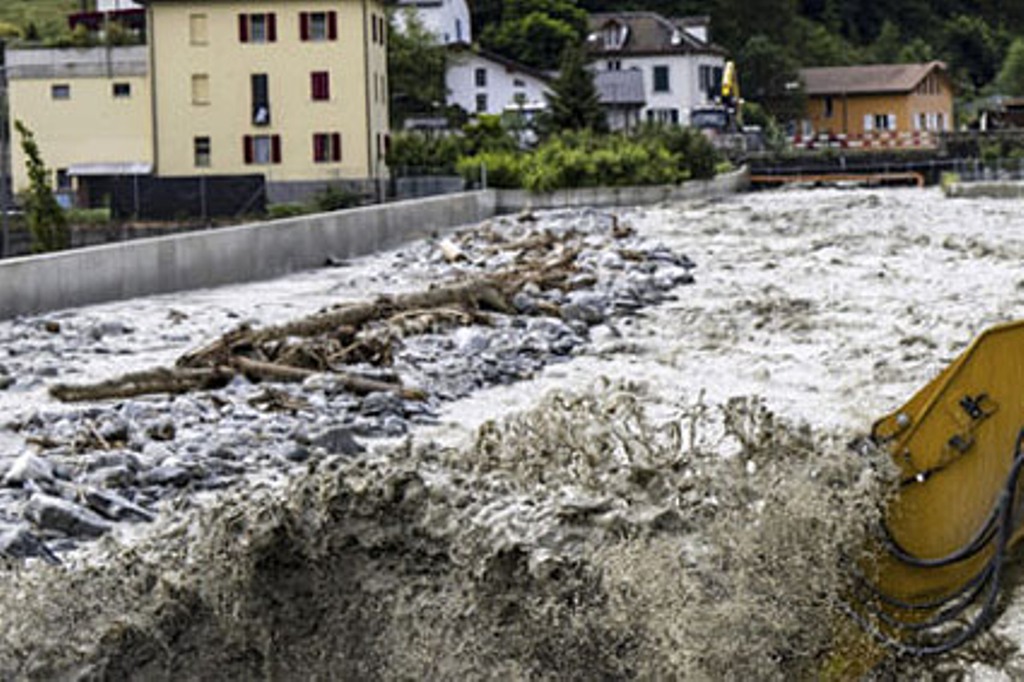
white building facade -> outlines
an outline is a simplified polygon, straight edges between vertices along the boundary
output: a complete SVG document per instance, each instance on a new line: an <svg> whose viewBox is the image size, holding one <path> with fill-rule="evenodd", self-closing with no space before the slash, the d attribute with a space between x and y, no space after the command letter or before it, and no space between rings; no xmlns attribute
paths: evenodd
<svg viewBox="0 0 1024 682"><path fill-rule="evenodd" d="M469 7L466 0L398 0L394 13L394 25L397 30L404 32L409 13L414 13L427 30L434 35L441 44L472 43L471 17Z"/></svg>
<svg viewBox="0 0 1024 682"><path fill-rule="evenodd" d="M636 70L642 75L645 101L640 118L645 121L688 126L692 110L715 104L720 87L726 60L726 50L710 42L707 18L690 18L671 20L650 12L624 12L591 15L587 49L597 72Z"/></svg>
<svg viewBox="0 0 1024 682"><path fill-rule="evenodd" d="M143 9L142 5L132 0L96 0L96 11L104 12Z"/></svg>
<svg viewBox="0 0 1024 682"><path fill-rule="evenodd" d="M491 53L465 45L450 46L446 72L447 104L461 107L470 114L499 114L513 108L535 109L545 107L547 103L545 93L551 92L546 74Z"/></svg>

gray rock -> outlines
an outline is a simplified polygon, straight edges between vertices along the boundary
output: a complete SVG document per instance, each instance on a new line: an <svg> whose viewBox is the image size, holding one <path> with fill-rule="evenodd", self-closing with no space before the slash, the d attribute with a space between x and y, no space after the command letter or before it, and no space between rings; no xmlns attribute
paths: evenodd
<svg viewBox="0 0 1024 682"><path fill-rule="evenodd" d="M136 475L133 469L126 466L112 466L96 469L88 473L83 480L88 484L98 487L105 488L125 488L134 484L136 480Z"/></svg>
<svg viewBox="0 0 1024 682"><path fill-rule="evenodd" d="M367 416L388 414L401 415L404 413L404 404L401 398L392 392L386 391L381 391L368 394L364 397L360 407L360 414Z"/></svg>
<svg viewBox="0 0 1024 682"><path fill-rule="evenodd" d="M337 427L328 430L312 438L311 445L324 448L330 454L355 455L365 452L365 447L353 438L351 429L343 427Z"/></svg>
<svg viewBox="0 0 1024 682"><path fill-rule="evenodd" d="M4 477L3 482L6 487L20 487L31 481L45 484L53 481L55 472L52 464L46 460L31 453L27 452L19 456L14 462Z"/></svg>
<svg viewBox="0 0 1024 682"><path fill-rule="evenodd" d="M192 471L182 466L174 464L163 464L145 472L139 476L139 482L144 485L150 486L171 487L183 487L189 483L195 477Z"/></svg>
<svg viewBox="0 0 1024 682"><path fill-rule="evenodd" d="M174 440L176 433L176 426L173 420L168 417L151 423L147 425L145 430L147 437L153 440L160 441L169 441Z"/></svg>
<svg viewBox="0 0 1024 682"><path fill-rule="evenodd" d="M112 529L111 524L95 513L70 501L40 493L33 494L25 508L25 517L41 529L60 532L69 536L96 538L108 532Z"/></svg>
<svg viewBox="0 0 1024 682"><path fill-rule="evenodd" d="M521 291L513 295L511 302L516 311L521 314L532 315L537 311L538 307L537 300Z"/></svg>
<svg viewBox="0 0 1024 682"><path fill-rule="evenodd" d="M469 355L475 355L487 350L490 345L490 341L485 333L471 327L464 327L456 330L453 337L458 352Z"/></svg>
<svg viewBox="0 0 1024 682"><path fill-rule="evenodd" d="M130 426L128 421L118 416L111 416L97 426L97 432L103 439L109 443L126 443L129 439Z"/></svg>
<svg viewBox="0 0 1024 682"><path fill-rule="evenodd" d="M0 526L0 555L18 559L31 558L39 558L52 565L57 565L61 563L58 557L47 547L45 543L23 526L16 526L12 527Z"/></svg>
<svg viewBox="0 0 1024 682"><path fill-rule="evenodd" d="M84 499L90 508L108 519L116 521L134 521L151 522L157 518L155 514L117 494L106 490L91 489L84 492Z"/></svg>
<svg viewBox="0 0 1024 682"><path fill-rule="evenodd" d="M88 456L86 467L87 471L93 471L107 468L120 467L134 471L140 469L140 461L138 455L128 450L97 451Z"/></svg>
<svg viewBox="0 0 1024 682"><path fill-rule="evenodd" d="M309 449L300 445L296 445L296 446L286 451L284 455L284 458L292 462L301 463L306 461L310 458L311 454Z"/></svg>

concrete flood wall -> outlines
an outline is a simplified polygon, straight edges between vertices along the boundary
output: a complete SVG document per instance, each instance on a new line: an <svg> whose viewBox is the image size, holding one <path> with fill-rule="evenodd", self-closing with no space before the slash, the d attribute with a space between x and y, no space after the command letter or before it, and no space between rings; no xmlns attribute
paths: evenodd
<svg viewBox="0 0 1024 682"><path fill-rule="evenodd" d="M750 183L748 169L744 168L706 181L691 181L679 185L583 188L557 191L550 193L535 194L525 190L499 190L497 197L497 211L501 214L529 209L536 210L586 207L605 207L639 205L649 205L663 202L680 201L717 197L739 192L748 188Z"/></svg>
<svg viewBox="0 0 1024 682"><path fill-rule="evenodd" d="M1003 181L988 181L954 182L945 187L946 196L953 198L981 198L1014 199L1024 198L1024 181L1016 180L1005 180Z"/></svg>
<svg viewBox="0 0 1024 682"><path fill-rule="evenodd" d="M412 200L309 216L139 240L0 261L0 319L142 296L268 279L323 266L331 259L343 259L365 255L507 212L591 206L600 207L637 205L723 196L744 190L749 184L749 175L745 169L707 181L695 181L679 186L579 189L538 195L518 190L488 190Z"/></svg>
<svg viewBox="0 0 1024 682"><path fill-rule="evenodd" d="M329 258L349 258L387 249L432 233L483 220L495 214L495 192L483 191L359 208L318 215L141 240L9 260L0 262L0 319L133 297L267 279L325 265Z"/></svg>

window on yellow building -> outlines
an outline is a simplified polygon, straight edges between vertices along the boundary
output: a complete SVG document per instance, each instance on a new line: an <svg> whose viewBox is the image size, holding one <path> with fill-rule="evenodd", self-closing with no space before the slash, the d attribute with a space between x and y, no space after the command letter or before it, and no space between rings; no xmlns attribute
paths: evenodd
<svg viewBox="0 0 1024 682"><path fill-rule="evenodd" d="M264 165L281 163L282 156L281 139L279 135L247 135L243 137L244 160L247 165Z"/></svg>
<svg viewBox="0 0 1024 682"><path fill-rule="evenodd" d="M332 41L337 39L337 13L332 11L324 12L300 12L299 20L300 34L300 41Z"/></svg>
<svg viewBox="0 0 1024 682"><path fill-rule="evenodd" d="M239 14L239 40L243 43L267 43L276 41L276 15L272 13L255 13L251 14Z"/></svg>
<svg viewBox="0 0 1024 682"><path fill-rule="evenodd" d="M195 167L209 167L211 164L211 139L207 136L198 136L194 138L194 163Z"/></svg>
<svg viewBox="0 0 1024 682"><path fill-rule="evenodd" d="M71 92L70 91L70 84L55 84L51 86L51 98L55 100L65 100L70 99Z"/></svg>
<svg viewBox="0 0 1024 682"><path fill-rule="evenodd" d="M317 71L311 73L311 99L315 101L325 101L330 99L330 83L329 72L325 71Z"/></svg>
<svg viewBox="0 0 1024 682"><path fill-rule="evenodd" d="M191 14L189 18L190 39L190 43L194 45L206 45L208 42L208 23L206 14Z"/></svg>
<svg viewBox="0 0 1024 682"><path fill-rule="evenodd" d="M205 105L210 103L210 91L209 76L206 74L193 74L191 80L191 85L192 103L196 105Z"/></svg>
<svg viewBox="0 0 1024 682"><path fill-rule="evenodd" d="M115 82L112 86L112 94L114 98L122 99L131 97L131 84L127 82Z"/></svg>
<svg viewBox="0 0 1024 682"><path fill-rule="evenodd" d="M341 144L341 137L340 133L315 133L313 136L313 159L315 163L340 162L342 157Z"/></svg>

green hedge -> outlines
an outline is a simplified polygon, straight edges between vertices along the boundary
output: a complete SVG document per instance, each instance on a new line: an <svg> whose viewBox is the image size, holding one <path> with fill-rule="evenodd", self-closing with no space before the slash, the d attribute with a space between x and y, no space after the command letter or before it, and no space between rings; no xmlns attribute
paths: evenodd
<svg viewBox="0 0 1024 682"><path fill-rule="evenodd" d="M538 193L580 187L676 184L692 178L708 178L714 176L720 158L703 135L686 129L663 127L646 127L633 134L596 135L588 132L569 133L553 137L531 152L516 150L486 151L462 158L457 165L458 172L470 182L480 182L481 167L487 167L487 186L499 188L524 188Z"/></svg>

